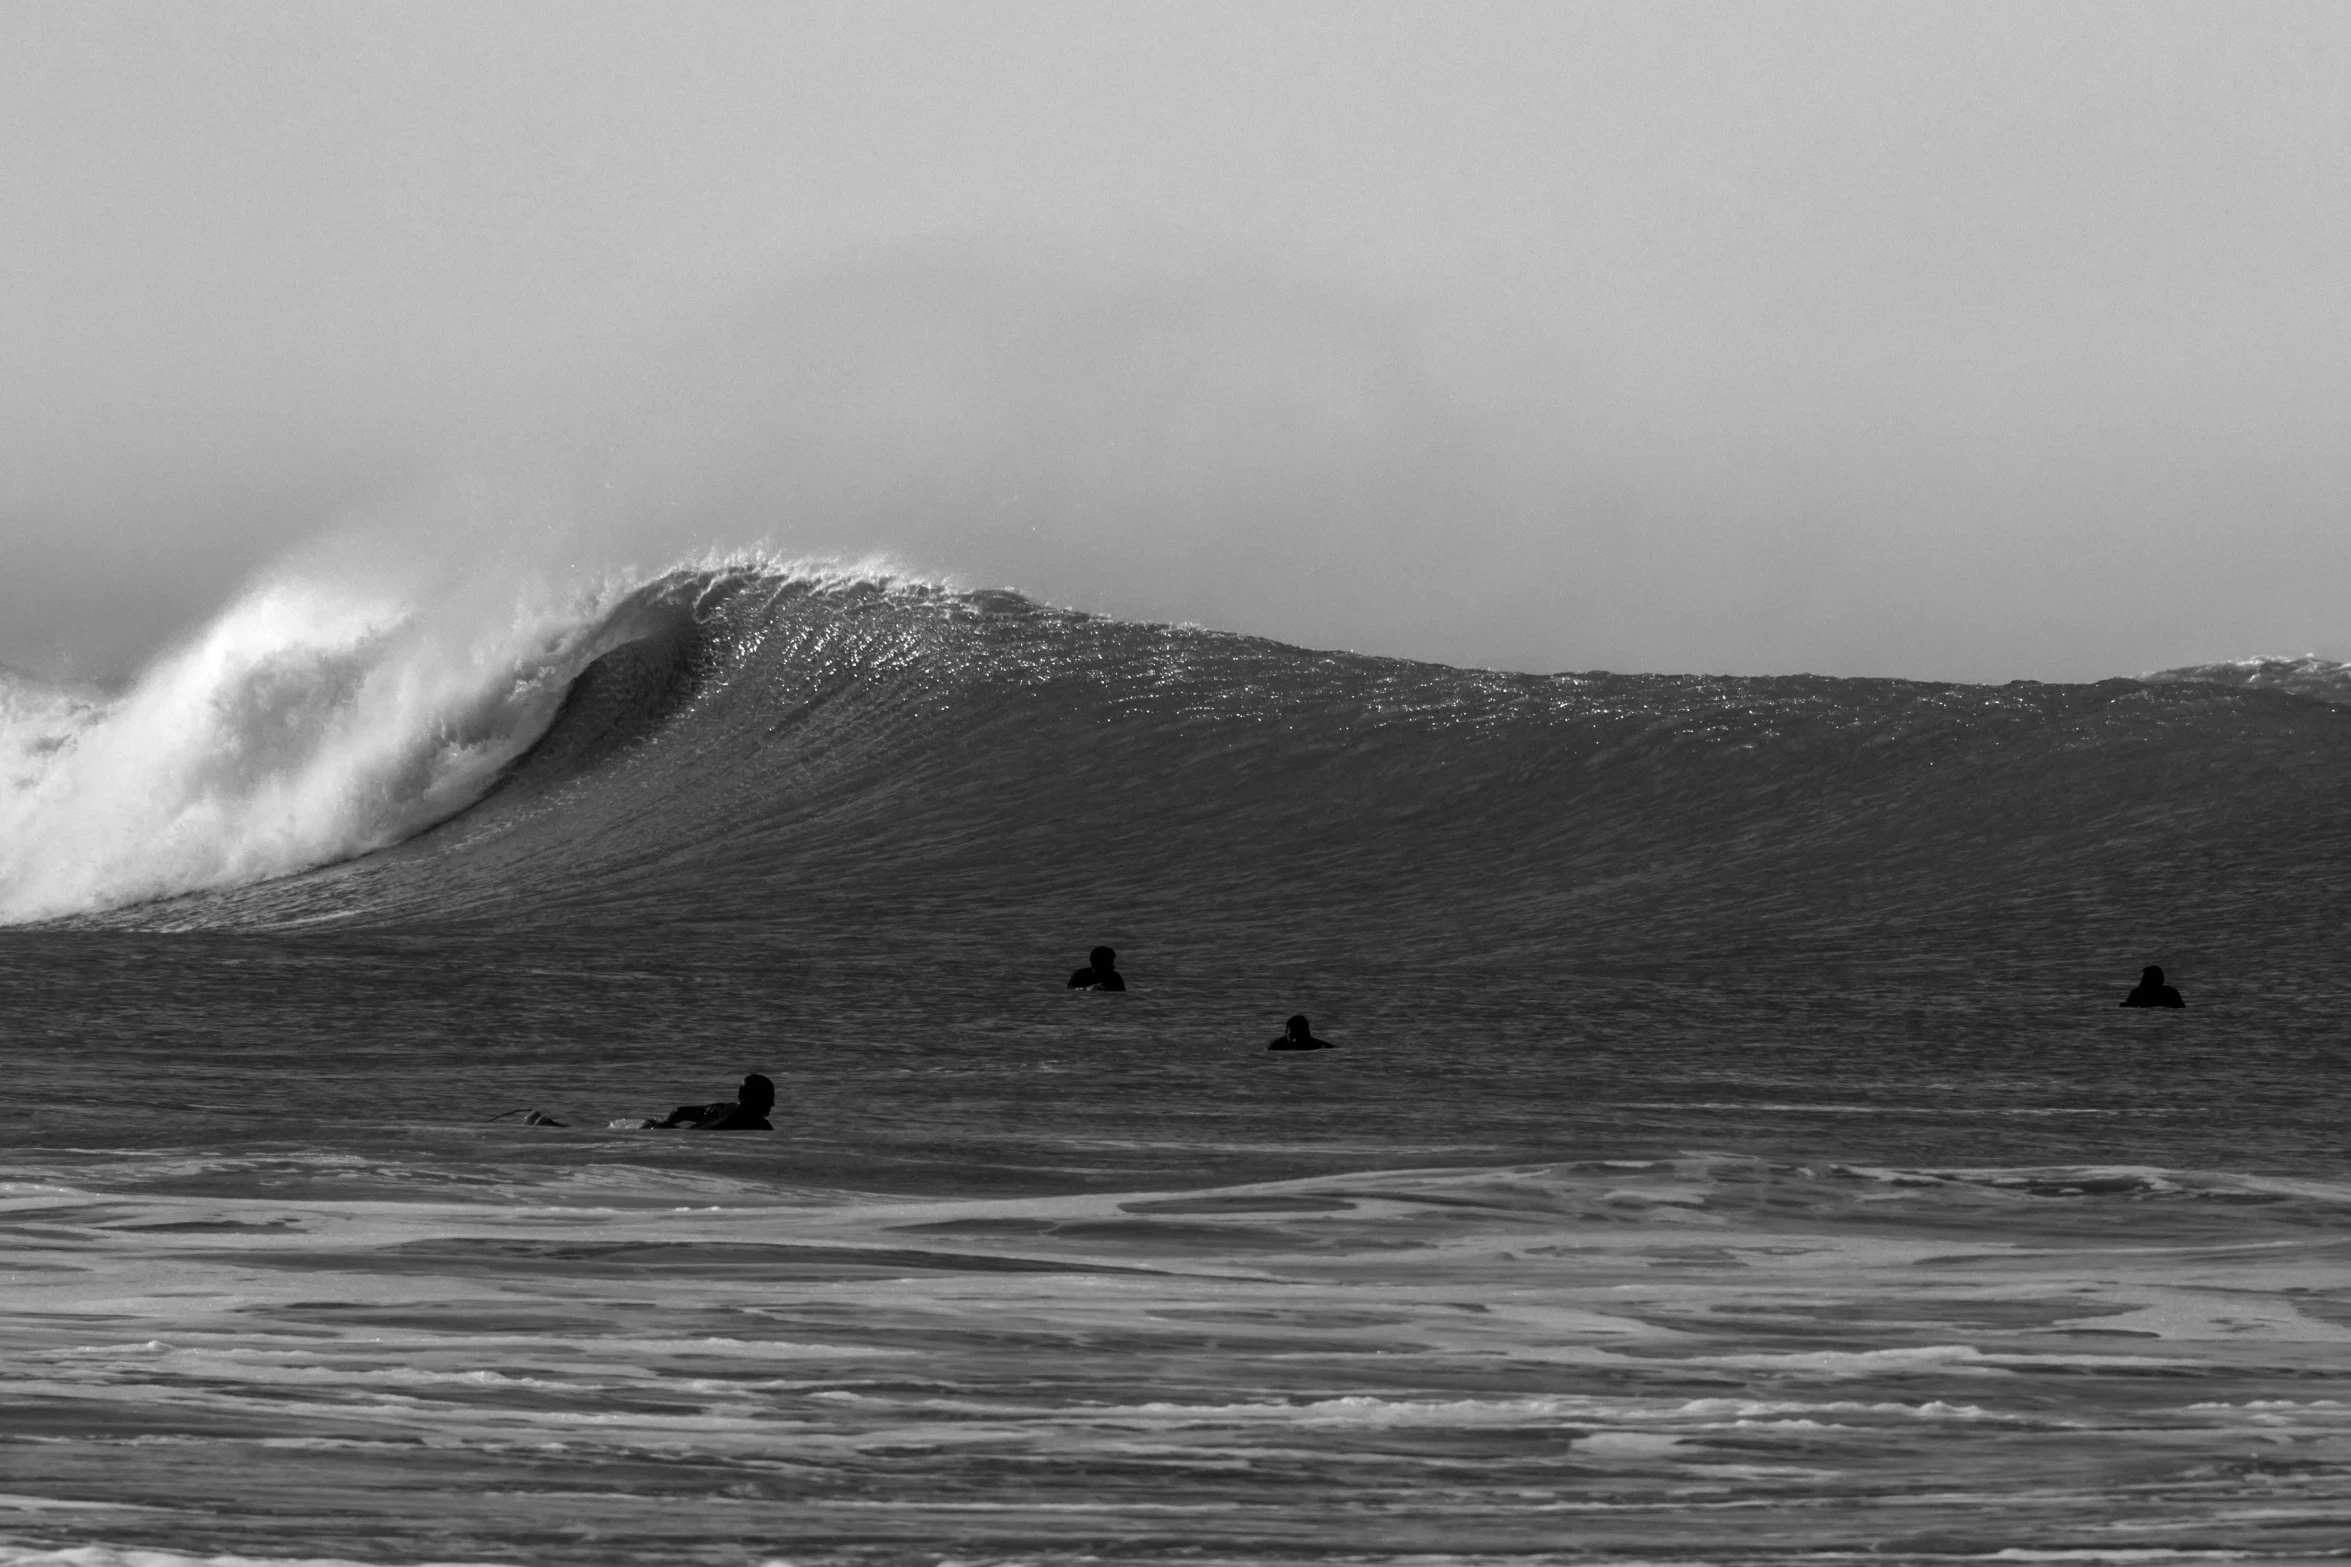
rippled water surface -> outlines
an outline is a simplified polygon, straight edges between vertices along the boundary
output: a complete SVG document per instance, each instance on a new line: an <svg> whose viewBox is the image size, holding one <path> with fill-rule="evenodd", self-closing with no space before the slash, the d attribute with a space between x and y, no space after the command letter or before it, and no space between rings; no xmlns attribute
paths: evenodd
<svg viewBox="0 0 2351 1567"><path fill-rule="evenodd" d="M2351 710L2290 691L2204 683L2014 686L1466 673L1067 615L1012 600L734 574L660 583L580 646L605 647L541 736L473 807L385 852L296 875L0 932L0 1562L903 1562L2341 1560L2351 1548L2351 1095L2344 1090ZM721 1094L750 1069L780 1084L774 1134L668 1135L608 1126ZM1070 994L1060 978L1098 941L1119 947L1127 995ZM2114 1001L2151 960L2188 994L2184 1013L2126 1012ZM1260 1048L1296 1010L1341 1049L1293 1057Z"/></svg>

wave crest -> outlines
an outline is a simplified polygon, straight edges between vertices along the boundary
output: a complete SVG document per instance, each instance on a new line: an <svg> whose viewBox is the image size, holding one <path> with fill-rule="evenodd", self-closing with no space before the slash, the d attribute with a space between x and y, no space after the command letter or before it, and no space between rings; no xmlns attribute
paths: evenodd
<svg viewBox="0 0 2351 1567"><path fill-rule="evenodd" d="M272 878L395 843L472 802L546 727L580 668L600 653L609 617L601 603L514 602L483 621L334 582L290 578L261 585L114 698L12 682L0 709L0 920L17 922Z"/></svg>

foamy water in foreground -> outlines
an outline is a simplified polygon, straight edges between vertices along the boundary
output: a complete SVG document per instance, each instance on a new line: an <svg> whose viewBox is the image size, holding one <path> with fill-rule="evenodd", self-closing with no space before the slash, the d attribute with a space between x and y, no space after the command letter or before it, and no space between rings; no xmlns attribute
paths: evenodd
<svg viewBox="0 0 2351 1567"><path fill-rule="evenodd" d="M5 1189L8 1562L75 1541L154 1542L188 1554L396 1561L1345 1560L1935 1561L2045 1551L2069 1560L2322 1559L2343 1551L2351 1508L2351 1187L2127 1170L1866 1172L1701 1157L1369 1173L1186 1192L924 1202L784 1189L634 1166L430 1203L323 1198L350 1169L325 1158L149 1170L137 1193L14 1178ZM300 1195L219 1195L278 1183Z"/></svg>

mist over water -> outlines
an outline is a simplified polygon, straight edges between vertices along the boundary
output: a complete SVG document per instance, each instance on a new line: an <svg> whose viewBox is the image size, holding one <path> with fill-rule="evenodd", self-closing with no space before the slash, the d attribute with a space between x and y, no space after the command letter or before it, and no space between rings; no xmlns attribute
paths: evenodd
<svg viewBox="0 0 2351 1567"><path fill-rule="evenodd" d="M26 919L278 875L387 846L469 804L542 730L575 675L622 634L602 622L621 597L673 565L753 549L766 559L867 559L946 582L1042 582L1091 607L1167 619L1203 603L1306 644L1337 642L1372 621L1389 644L1463 648L1465 580L1482 577L1506 597L1509 560L1489 550L1496 498L1462 411L1438 387L1406 325L1367 300L1197 258L1118 264L966 248L911 250L811 272L707 312L661 340L618 343L516 379L504 404L449 435L437 464L292 528L259 524L248 543L276 551L218 605L172 555L112 567L116 594L177 593L191 627L102 699L84 682L25 679L13 686L0 917ZM126 652L168 622L91 628L92 644Z"/></svg>
<svg viewBox="0 0 2351 1567"><path fill-rule="evenodd" d="M1493 6L1475 20L1412 5L1154 10L708 6L695 26L631 5L310 13L264 5L171 17L104 3L41 13L0 63L9 231L0 237L1 661L47 674L115 680L206 622L291 543L456 482L520 489L534 530L591 514L640 568L764 541L784 554L898 552L911 567L1059 602L1459 664L2072 680L2265 652L2341 656L2343 291L2347 212L2327 164L2346 110L2323 66L2345 39L2331 7L2067 9L2053 17L1971 7Z"/></svg>
<svg viewBox="0 0 2351 1567"><path fill-rule="evenodd" d="M2341 652L2334 616L2313 609L2339 549L2317 520L2335 490L2255 453L2286 502L2219 549L2183 529L2154 492L2169 484L2209 513L2235 508L2226 476L2172 476L2143 465L2113 429L2056 465L2001 456L1978 408L1931 432L1885 430L1883 405L1797 431L1787 409L1747 429L1706 400L1669 410L1611 385L1608 360L1530 319L1194 246L1149 252L978 240L862 250L629 330L593 319L537 357L491 364L453 381L411 415L334 432L293 429L199 465L167 455L55 472L0 499L27 566L0 621L0 660L57 677L120 681L174 638L190 636L289 551L355 530L379 539L384 555L461 573L579 581L753 547L784 557L885 558L925 575L1141 619L1202 623L1291 641L1476 666L2088 679L2257 652Z"/></svg>
<svg viewBox="0 0 2351 1567"><path fill-rule="evenodd" d="M121 680L167 636L193 634L250 580L316 538L364 537L386 570L514 578L514 592L756 547L788 557L886 558L926 574L1129 615L1261 628L1310 645L1366 644L1465 662L1536 662L1544 636L1468 613L1468 604L1540 595L1496 537L1512 506L1499 447L1437 376L1423 331L1403 306L1340 283L1204 252L1155 257L978 242L898 247L805 269L632 335L592 322L556 355L450 389L435 431L355 460L325 450L262 460L292 482L284 494L240 496L217 477L182 470L178 495L81 482L16 500L10 510L46 544L32 559L70 592L79 624L34 605L8 619L0 654L29 669ZM59 522L93 505L118 510L97 533L146 521L159 547L120 555L62 543Z"/></svg>
<svg viewBox="0 0 2351 1567"><path fill-rule="evenodd" d="M585 440L564 461L601 480L592 525L659 563L709 547L759 542L790 553L855 558L880 551L918 572L1136 618L1207 621L1311 645L1364 645L1467 662L1498 661L1492 635L1464 629L1477 591L1511 591L1514 560L1493 546L1511 497L1494 443L1432 365L1424 332L1402 307L1356 289L1214 255L1062 254L975 243L911 248L811 270L717 310L612 373L613 402L584 411Z"/></svg>

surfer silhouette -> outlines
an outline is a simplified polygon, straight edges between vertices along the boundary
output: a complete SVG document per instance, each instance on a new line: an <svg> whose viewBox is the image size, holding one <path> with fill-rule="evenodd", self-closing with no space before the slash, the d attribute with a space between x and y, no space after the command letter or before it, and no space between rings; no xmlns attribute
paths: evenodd
<svg viewBox="0 0 2351 1567"><path fill-rule="evenodd" d="M2150 965L2143 969L2139 983L2120 1004L2124 1007L2141 1008L2184 1008L2185 1004L2177 989L2165 983L2163 968L2156 965Z"/></svg>
<svg viewBox="0 0 2351 1567"><path fill-rule="evenodd" d="M1126 988L1123 977L1115 968L1115 950L1107 946L1098 946L1090 950L1088 965L1073 972L1067 983L1067 988L1100 991L1124 992Z"/></svg>
<svg viewBox="0 0 2351 1567"><path fill-rule="evenodd" d="M1286 1022L1284 1034L1270 1042L1265 1048L1271 1050L1311 1050L1337 1048L1329 1042L1320 1040L1312 1035L1308 1018L1303 1014L1291 1016Z"/></svg>
<svg viewBox="0 0 2351 1567"><path fill-rule="evenodd" d="M753 1073L746 1076L739 1089L737 1101L678 1106L665 1120L644 1122L647 1128L684 1128L698 1130L774 1130L765 1113L774 1105L776 1094L772 1080L761 1074Z"/></svg>

